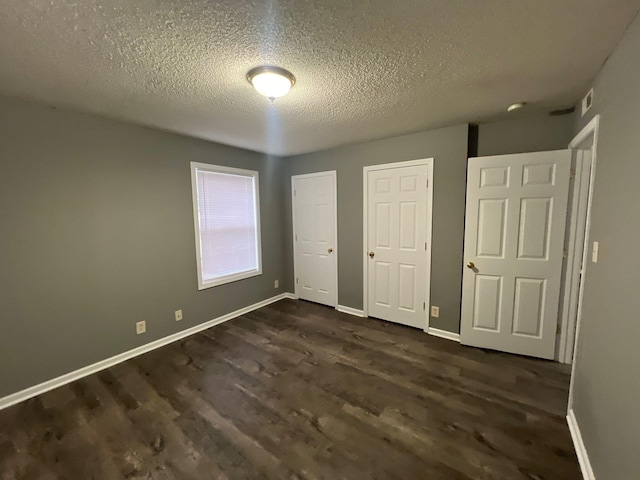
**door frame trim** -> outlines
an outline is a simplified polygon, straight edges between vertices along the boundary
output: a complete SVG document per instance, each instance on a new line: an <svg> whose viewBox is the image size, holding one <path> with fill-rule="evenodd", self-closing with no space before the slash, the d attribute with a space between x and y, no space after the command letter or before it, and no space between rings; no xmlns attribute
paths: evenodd
<svg viewBox="0 0 640 480"><path fill-rule="evenodd" d="M363 315L368 318L368 262L367 258L368 250L368 244L367 240L368 230L368 174L370 171L391 169L406 167L427 165L427 171L428 185L427 194L427 210L426 235L427 243L426 266L427 277L426 280L426 290L424 294L425 307L424 312L424 331L428 333L429 327L429 322L431 275L432 237L433 215L434 157L421 159L366 166L363 167L363 270Z"/></svg>
<svg viewBox="0 0 640 480"><path fill-rule="evenodd" d="M586 215L590 201L589 188L593 180L592 172L593 160L593 144L589 149L592 157L586 162L581 150L571 148L572 152L579 153L576 160L573 183L573 196L569 198L570 205L568 210L571 214L570 221L567 226L568 239L565 275L561 286L563 299L559 317L560 333L558 343L558 352L556 360L561 363L571 364L573 356L573 342L575 335L577 312L577 306L579 298L579 279L583 264L585 243L587 230ZM581 209L585 214L583 228L579 229L580 219L576 216ZM583 248L582 254L578 254L578 244ZM589 171L585 172L588 167Z"/></svg>
<svg viewBox="0 0 640 480"><path fill-rule="evenodd" d="M292 218L292 232L293 252L294 274L294 295L299 299L299 289L297 281L298 275L297 255L296 228L295 197L294 181L298 179L318 177L329 176L333 178L334 202L334 237L333 242L334 286L335 286L334 301L332 307L336 308L339 304L338 297L338 231L337 208L337 170L332 170L291 176L291 196Z"/></svg>
<svg viewBox="0 0 640 480"><path fill-rule="evenodd" d="M597 161L597 152L599 132L600 115L598 114L579 132L569 144L569 148L575 149L593 133L591 172L588 193L588 199L583 250L582 267L582 281L579 288L578 295L578 302L575 326L575 334L573 342L573 355L568 402L568 414L572 411L573 405L574 385L577 361L578 342L580 333L585 282L588 268L589 249L594 187ZM565 318L562 318L562 329L567 327Z"/></svg>

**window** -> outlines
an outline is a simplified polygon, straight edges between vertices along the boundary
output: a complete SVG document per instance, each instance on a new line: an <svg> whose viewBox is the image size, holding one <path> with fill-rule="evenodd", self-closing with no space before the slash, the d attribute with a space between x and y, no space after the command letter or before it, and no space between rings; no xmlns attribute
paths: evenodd
<svg viewBox="0 0 640 480"><path fill-rule="evenodd" d="M192 162L191 166L198 280L199 290L262 274L261 259L259 207L258 172Z"/></svg>

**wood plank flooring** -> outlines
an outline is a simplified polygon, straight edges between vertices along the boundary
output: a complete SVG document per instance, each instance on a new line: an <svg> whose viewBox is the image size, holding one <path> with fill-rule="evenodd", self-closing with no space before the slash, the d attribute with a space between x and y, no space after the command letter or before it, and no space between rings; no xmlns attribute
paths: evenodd
<svg viewBox="0 0 640 480"><path fill-rule="evenodd" d="M580 472L564 417L569 383L569 369L559 364L470 348L409 328L377 320L352 317L329 308L300 301L284 300L0 412L0 476L1 480L178 479L509 479L580 479Z"/></svg>

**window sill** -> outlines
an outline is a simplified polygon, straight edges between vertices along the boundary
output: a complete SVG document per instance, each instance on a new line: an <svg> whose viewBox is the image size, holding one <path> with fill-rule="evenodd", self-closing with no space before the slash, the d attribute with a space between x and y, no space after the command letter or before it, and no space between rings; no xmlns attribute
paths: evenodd
<svg viewBox="0 0 640 480"><path fill-rule="evenodd" d="M261 269L257 270L253 270L229 275L223 277L219 277L215 279L208 281L203 282L199 280L198 290L203 290L214 287L222 285L257 276L262 274L262 270Z"/></svg>

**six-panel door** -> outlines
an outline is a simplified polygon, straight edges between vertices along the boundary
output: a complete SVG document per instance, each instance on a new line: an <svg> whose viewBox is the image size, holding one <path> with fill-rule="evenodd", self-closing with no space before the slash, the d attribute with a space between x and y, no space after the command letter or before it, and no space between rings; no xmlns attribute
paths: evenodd
<svg viewBox="0 0 640 480"><path fill-rule="evenodd" d="M336 181L335 172L326 172L317 174L294 177L292 183L294 196L293 201L295 213L295 230L294 235L296 259L296 291L299 298L332 306L336 306L336 291L335 230L336 226L335 209L335 186Z"/></svg>
<svg viewBox="0 0 640 480"><path fill-rule="evenodd" d="M550 359L554 357L556 332L571 158L570 150L489 157L470 158L468 168L467 198L461 332L461 340L464 344Z"/></svg>
<svg viewBox="0 0 640 480"><path fill-rule="evenodd" d="M367 178L367 242L369 250L366 257L368 277L368 316L375 317L419 328L426 328L426 318L424 308L427 274L426 256L427 212L427 179L428 169L426 165L389 168L369 171Z"/></svg>

